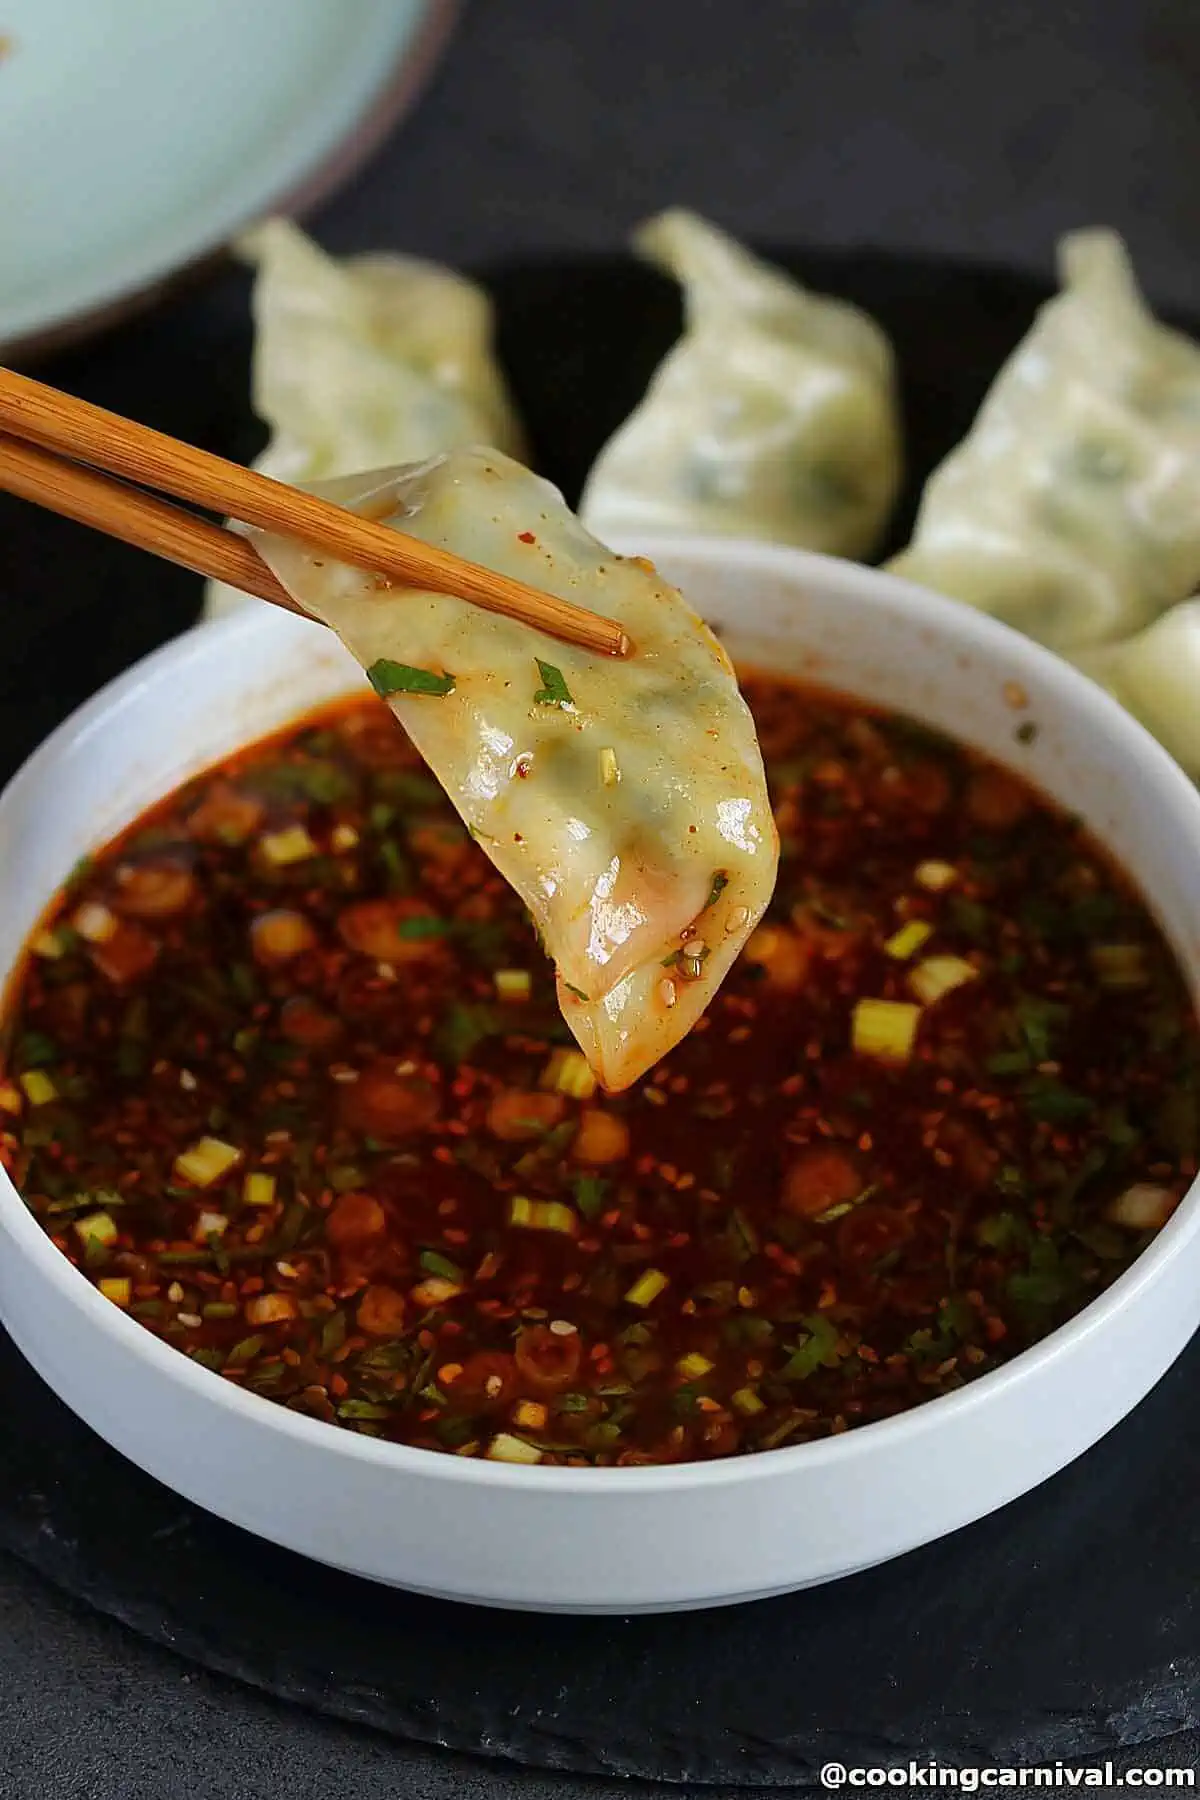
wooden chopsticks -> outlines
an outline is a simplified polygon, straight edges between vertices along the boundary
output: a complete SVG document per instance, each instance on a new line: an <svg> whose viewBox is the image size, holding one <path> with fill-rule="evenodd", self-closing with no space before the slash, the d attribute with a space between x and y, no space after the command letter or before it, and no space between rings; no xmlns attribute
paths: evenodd
<svg viewBox="0 0 1200 1800"><path fill-rule="evenodd" d="M181 508L26 443L0 436L0 489L140 548L150 549L167 560L306 617L245 538Z"/></svg>
<svg viewBox="0 0 1200 1800"><path fill-rule="evenodd" d="M631 646L619 624L338 506L14 372L0 368L0 488L294 612L301 612L245 537L126 483L135 482L286 537L408 588L447 593L603 655L624 656Z"/></svg>

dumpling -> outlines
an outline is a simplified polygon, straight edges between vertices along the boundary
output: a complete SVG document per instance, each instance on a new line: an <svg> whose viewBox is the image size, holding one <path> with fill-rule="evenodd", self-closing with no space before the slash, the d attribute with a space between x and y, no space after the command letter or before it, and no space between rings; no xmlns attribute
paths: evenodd
<svg viewBox="0 0 1200 1800"><path fill-rule="evenodd" d="M1064 291L1042 309L1028 335L996 378L967 437L931 476L924 493L911 545L889 565L900 574L988 611L1051 648L1067 652L1137 632L1200 583L1200 347L1156 321L1141 298L1124 245L1112 232L1097 230L1069 235L1059 247Z"/></svg>
<svg viewBox="0 0 1200 1800"><path fill-rule="evenodd" d="M641 257L682 283L685 302L685 332L660 366L638 408L603 448L588 477L579 512L586 526L600 533L689 530L770 540L851 557L866 556L876 547L889 518L901 477L900 435L892 349L880 326L853 305L808 292L786 274L760 261L714 226L682 209L670 209L640 227L633 241Z"/></svg>
<svg viewBox="0 0 1200 1800"><path fill-rule="evenodd" d="M1078 654L1072 660L1113 694L1161 743L1192 779L1200 781L1200 599L1187 601L1168 610L1150 626L1126 640Z"/></svg>
<svg viewBox="0 0 1200 1800"><path fill-rule="evenodd" d="M492 304L474 283L442 266L394 254L367 254L339 261L325 253L292 223L276 217L245 235L238 248L257 268L253 304L256 332L252 381L254 409L272 430L269 444L253 466L287 482L304 482L425 458L464 444L488 443L513 455L522 454L522 432L492 352ZM206 589L205 615L212 617L246 601L244 594L213 582Z"/></svg>
<svg viewBox="0 0 1200 1800"><path fill-rule="evenodd" d="M728 658L709 629L646 561L617 557L581 527L553 486L494 450L459 449L421 464L312 485L314 490L427 541L623 622L635 649L623 661L597 657L444 594L396 589L284 539L252 532L257 548L301 605L336 631L385 697L488 856L525 902L556 969L562 1014L605 1088L624 1089L672 1048L703 1012L770 900L777 868L778 844L754 727Z"/></svg>

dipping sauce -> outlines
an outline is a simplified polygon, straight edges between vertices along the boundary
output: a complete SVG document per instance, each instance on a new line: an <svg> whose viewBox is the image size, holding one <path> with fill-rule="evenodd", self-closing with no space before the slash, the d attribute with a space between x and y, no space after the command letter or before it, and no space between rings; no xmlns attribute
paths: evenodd
<svg viewBox="0 0 1200 1800"><path fill-rule="evenodd" d="M1174 959L1133 889L1089 836L1009 773L919 726L792 683L747 677L784 854L772 908L704 1018L647 1080L616 1098L602 1094L557 1013L552 975L521 906L461 825L380 701L358 698L328 708L185 786L74 875L37 934L8 1004L0 1079L0 1155L39 1224L110 1300L185 1355L248 1390L344 1428L444 1452L522 1462L621 1465L718 1457L818 1439L957 1389L1068 1319L1121 1273L1165 1221L1195 1173L1200 1111L1198 1024ZM693 935L663 979L686 982L706 948Z"/></svg>

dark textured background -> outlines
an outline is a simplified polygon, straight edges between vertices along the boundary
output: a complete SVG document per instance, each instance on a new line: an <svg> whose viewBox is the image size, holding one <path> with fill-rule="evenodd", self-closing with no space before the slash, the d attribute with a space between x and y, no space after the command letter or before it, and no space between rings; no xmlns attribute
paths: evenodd
<svg viewBox="0 0 1200 1800"><path fill-rule="evenodd" d="M1200 311L1194 239L1200 222L1200 20L1193 0L474 0L436 85L395 142L319 220L320 235L333 249L391 245L468 264L578 250L612 250L644 212L686 201L740 232L770 242L866 244L967 254L1047 273L1060 230L1095 221L1116 224L1127 236L1154 299L1187 312ZM571 1800L605 1785L538 1776L405 1749L287 1708L192 1670L67 1602L16 1563L0 1560L0 1795L4 1800ZM244 287L218 278L146 328L169 334L178 325L178 358L194 368L229 339L231 315L244 306ZM24 733L50 721L63 699L21 691L20 649L46 626L28 603L11 615L0 682L12 726ZM1196 1765L1195 1738L1173 1739L1125 1761ZM105 347L86 352L90 392L105 385ZM63 670L66 684L87 693L106 669ZM214 404L220 411L238 372L213 369ZM171 587L182 624L192 590ZM104 398L121 405L117 363Z"/></svg>

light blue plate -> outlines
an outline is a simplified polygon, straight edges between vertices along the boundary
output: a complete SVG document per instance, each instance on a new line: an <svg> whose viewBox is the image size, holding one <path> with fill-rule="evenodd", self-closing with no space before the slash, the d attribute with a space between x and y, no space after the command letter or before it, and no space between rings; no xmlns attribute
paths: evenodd
<svg viewBox="0 0 1200 1800"><path fill-rule="evenodd" d="M269 211L322 197L376 145L427 69L448 28L455 7L446 0L5 0L0 11L0 170L0 346L40 337L109 311L221 247L238 228Z"/></svg>

